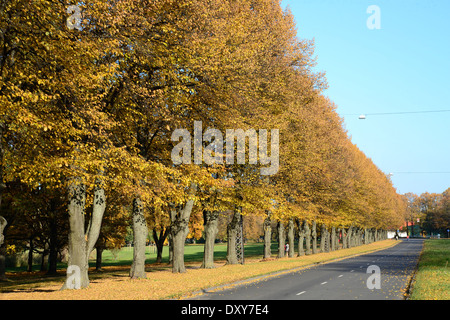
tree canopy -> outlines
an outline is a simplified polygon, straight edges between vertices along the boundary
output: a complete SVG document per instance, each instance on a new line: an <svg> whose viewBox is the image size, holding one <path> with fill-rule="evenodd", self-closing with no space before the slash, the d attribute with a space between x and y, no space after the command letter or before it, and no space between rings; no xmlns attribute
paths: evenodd
<svg viewBox="0 0 450 320"><path fill-rule="evenodd" d="M327 86L325 74L315 70L314 41L299 39L292 13L281 8L280 1L266 0L255 1L95 0L85 2L55 1L0 0L0 180L1 214L9 221L24 223L52 221L77 214L83 217L79 234L81 241L86 237L88 255L98 239L110 239L112 246L119 244L117 230L125 230L124 223L135 199L142 201L143 215L148 226L156 232L182 221L191 224L191 236L202 235L201 212L228 212L240 207L243 215L266 216L269 210L275 220L315 220L331 226L357 226L383 229L396 228L403 222L406 205L384 173L351 142L333 102L322 93ZM255 130L262 140L261 130L278 130L278 171L271 175L262 175L260 169L267 166L260 153L256 163L227 162L223 153L216 148L219 141L203 138L201 155L208 149L219 161L211 165L201 158L199 163L174 165L171 153L178 141L171 140L175 129L185 129L193 138L196 121L202 121L202 136L212 127L225 135L227 129ZM71 230L73 242L76 220L63 224ZM266 141L269 148L274 137L268 134ZM248 151L251 146L250 136L244 143ZM42 204L48 200L55 203L54 207ZM195 213L186 212L189 202ZM223 150L231 144L223 141ZM195 150L187 157L196 158ZM100 231L101 221L108 221Z"/></svg>

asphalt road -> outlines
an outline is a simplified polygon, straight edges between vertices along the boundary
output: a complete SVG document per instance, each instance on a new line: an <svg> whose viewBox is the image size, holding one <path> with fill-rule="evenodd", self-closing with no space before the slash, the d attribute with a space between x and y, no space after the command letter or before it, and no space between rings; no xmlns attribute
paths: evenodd
<svg viewBox="0 0 450 320"><path fill-rule="evenodd" d="M404 299L404 294L417 264L424 240L416 239L409 240L400 240L399 244L393 247L379 251L339 261L319 265L298 271L268 278L245 285L236 286L231 289L214 292L210 290L205 290L203 295L196 296L194 300L399 300Z"/></svg>

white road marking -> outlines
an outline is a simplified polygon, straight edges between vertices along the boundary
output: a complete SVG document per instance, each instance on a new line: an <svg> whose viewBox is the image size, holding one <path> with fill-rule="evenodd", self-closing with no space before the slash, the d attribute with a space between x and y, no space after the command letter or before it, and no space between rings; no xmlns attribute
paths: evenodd
<svg viewBox="0 0 450 320"><path fill-rule="evenodd" d="M303 291L298 293L295 295L300 295L306 292L307 291Z"/></svg>
<svg viewBox="0 0 450 320"><path fill-rule="evenodd" d="M327 281L323 282L320 284L323 285L327 283Z"/></svg>

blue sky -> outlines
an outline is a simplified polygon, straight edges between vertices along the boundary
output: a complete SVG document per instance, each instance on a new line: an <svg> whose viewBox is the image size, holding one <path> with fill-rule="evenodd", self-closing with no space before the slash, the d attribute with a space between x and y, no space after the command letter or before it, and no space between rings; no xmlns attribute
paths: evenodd
<svg viewBox="0 0 450 320"><path fill-rule="evenodd" d="M329 87L325 94L338 105L337 111L345 120L345 126L353 142L385 173L393 173L392 180L399 193L413 192L419 194L426 192L440 193L450 187L450 112L385 115L369 115L375 113L386 113L443 110L450 110L450 0L371 0L282 0L283 7L289 6L295 18L299 38L315 39L318 71L326 71ZM370 30L366 23L371 14L366 12L371 4L380 8L381 29ZM368 114L365 120L358 120L359 114Z"/></svg>

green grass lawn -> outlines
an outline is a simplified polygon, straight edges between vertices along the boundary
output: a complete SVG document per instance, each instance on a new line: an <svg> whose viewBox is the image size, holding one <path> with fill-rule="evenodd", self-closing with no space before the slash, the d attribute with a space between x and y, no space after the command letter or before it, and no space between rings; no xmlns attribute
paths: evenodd
<svg viewBox="0 0 450 320"><path fill-rule="evenodd" d="M102 255L102 266L126 266L132 264L133 256L133 247L124 247L117 250L105 250ZM185 262L188 263L202 262L204 249L204 244L185 244ZM258 243L246 243L244 250L245 258L263 258L263 243ZM225 260L227 251L227 243L215 243L215 253L214 257L215 261ZM148 246L146 248L146 264L151 264L156 263L156 248ZM169 247L164 245L162 257L162 263L168 263L169 257ZM6 272L21 272L26 271L27 267L23 266L24 267L7 267ZM89 261L90 267L95 267L96 262L95 257L95 250L94 250ZM278 248L275 241L271 246L273 256L276 256ZM65 263L58 263L58 269L65 269L68 265ZM33 267L33 271L39 271L41 266L36 263Z"/></svg>
<svg viewBox="0 0 450 320"><path fill-rule="evenodd" d="M110 266L131 265L133 257L133 247L125 247L117 251L105 250L102 256L102 266ZM201 262L203 258L204 244L185 244L185 263L194 262ZM263 258L263 243L246 243L244 249L244 254L246 258ZM216 243L214 249L214 259L219 261L226 259L227 249L227 243ZM152 250L154 248L146 247L146 263L151 264L156 262L156 248ZM162 257L162 263L168 263L169 255L169 247L164 245ZM277 254L277 243L272 243L271 248L273 256ZM95 267L95 259L90 259L90 265Z"/></svg>
<svg viewBox="0 0 450 320"><path fill-rule="evenodd" d="M419 261L418 270L411 291L410 299L415 300L450 300L450 239L431 239L425 241L423 251Z"/></svg>

